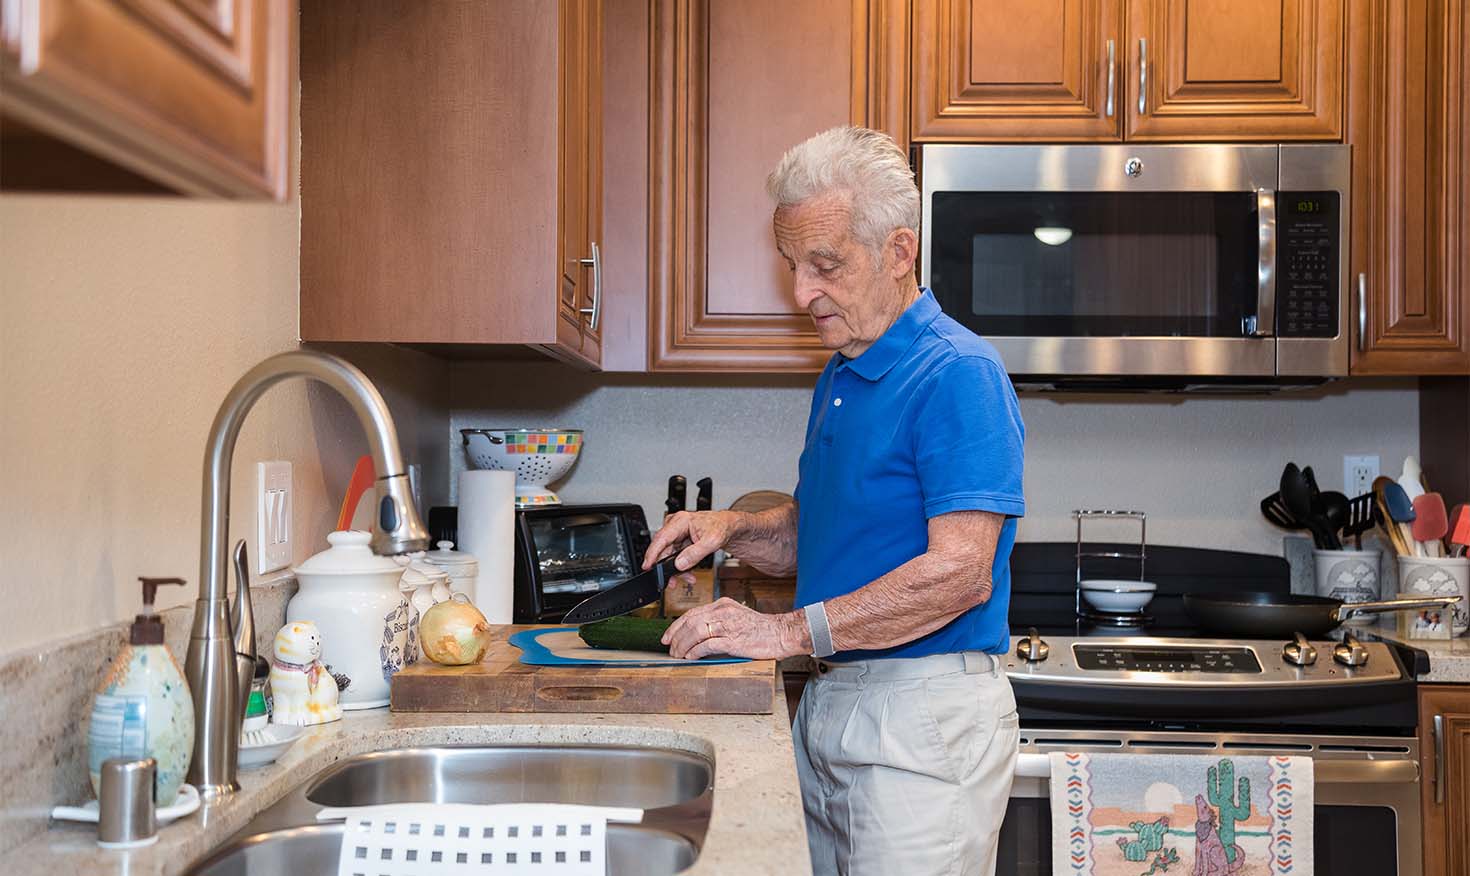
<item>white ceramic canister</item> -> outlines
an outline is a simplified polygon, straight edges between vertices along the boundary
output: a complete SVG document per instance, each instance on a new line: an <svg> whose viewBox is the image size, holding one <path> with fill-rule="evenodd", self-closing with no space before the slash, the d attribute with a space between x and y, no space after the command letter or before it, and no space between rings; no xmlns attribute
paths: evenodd
<svg viewBox="0 0 1470 876"><path fill-rule="evenodd" d="M473 595L479 572L479 563L474 555L454 549L454 541L440 541L436 543L437 550L426 552L423 559L445 571L449 577L449 586L452 591Z"/></svg>
<svg viewBox="0 0 1470 876"><path fill-rule="evenodd" d="M326 536L331 547L293 569L300 589L287 605L286 622L311 621L318 627L322 642L321 660L339 680L341 707L346 710L376 708L389 704L391 677L406 664L416 661L419 649L408 596L398 588L404 569L391 558L375 555L369 547L371 534L360 531L337 531Z"/></svg>
<svg viewBox="0 0 1470 876"><path fill-rule="evenodd" d="M1470 627L1470 557L1450 558L1434 558L1402 556L1398 558L1399 585L1400 595L1408 597L1439 596L1460 596L1462 600L1451 607L1452 628L1451 635L1464 636Z"/></svg>
<svg viewBox="0 0 1470 876"><path fill-rule="evenodd" d="M1380 599L1381 588L1379 580L1380 551L1374 550L1331 550L1317 549L1313 551L1315 561L1315 592L1317 596L1341 600L1345 603L1371 602ZM1379 620L1379 615L1357 615L1346 622L1355 625L1375 625Z"/></svg>

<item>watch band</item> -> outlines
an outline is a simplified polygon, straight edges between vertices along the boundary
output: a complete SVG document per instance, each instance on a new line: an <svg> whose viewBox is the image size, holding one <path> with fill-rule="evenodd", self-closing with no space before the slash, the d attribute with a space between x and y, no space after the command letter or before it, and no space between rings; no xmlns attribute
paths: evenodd
<svg viewBox="0 0 1470 876"><path fill-rule="evenodd" d="M804 609L812 645L812 656L819 658L828 657L835 653L824 602L817 602L807 605Z"/></svg>

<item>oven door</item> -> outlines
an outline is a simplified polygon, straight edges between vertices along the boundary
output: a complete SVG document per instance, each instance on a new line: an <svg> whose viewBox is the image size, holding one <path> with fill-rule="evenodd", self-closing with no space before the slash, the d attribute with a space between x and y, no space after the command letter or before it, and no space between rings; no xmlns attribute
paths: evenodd
<svg viewBox="0 0 1470 876"><path fill-rule="evenodd" d="M1334 261L1330 293L1330 338L1302 353L1291 339L1279 364L1277 335L1298 333L1299 303L1292 300L1289 331L1278 332L1277 191L1287 185L1320 193L1329 177L1333 191L1308 202L1339 214L1348 165L1346 147L1310 147L1315 153L1273 145L1085 146L924 145L919 156L923 196L921 282L932 289L945 312L996 345L1012 375L1273 377L1279 374L1329 376L1346 372L1346 346L1338 342L1342 234L1334 227L1328 250Z"/></svg>
<svg viewBox="0 0 1470 876"><path fill-rule="evenodd" d="M1316 876L1357 876L1423 876L1417 740L1410 738L1376 737L1345 737L1147 732L1132 733L1022 729L1020 759L999 841L997 876L1045 876L1052 873L1048 767L1045 755L1048 751L1129 752L1140 754L1191 754L1308 755L1314 759L1314 855Z"/></svg>

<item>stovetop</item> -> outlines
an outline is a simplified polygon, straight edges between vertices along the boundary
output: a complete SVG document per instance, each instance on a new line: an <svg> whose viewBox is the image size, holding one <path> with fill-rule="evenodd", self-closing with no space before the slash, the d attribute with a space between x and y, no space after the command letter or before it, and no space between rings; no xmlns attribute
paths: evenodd
<svg viewBox="0 0 1470 876"><path fill-rule="evenodd" d="M1293 663L1285 654L1285 639L1222 638L1195 628L1183 607L1184 594L1245 590L1289 593L1289 568L1282 558L1202 549L1148 546L1148 579L1158 584L1146 624L1120 627L1077 618L1075 545L1070 543L1018 543L1012 555L1011 640L1005 663L1024 726L1310 732L1373 732L1412 736L1417 720L1415 677L1421 656L1413 649L1375 639L1371 627L1342 627L1330 637L1313 640L1305 658ZM1344 632L1353 632L1362 648L1354 660L1340 647ZM1032 628L1045 648L1023 647Z"/></svg>

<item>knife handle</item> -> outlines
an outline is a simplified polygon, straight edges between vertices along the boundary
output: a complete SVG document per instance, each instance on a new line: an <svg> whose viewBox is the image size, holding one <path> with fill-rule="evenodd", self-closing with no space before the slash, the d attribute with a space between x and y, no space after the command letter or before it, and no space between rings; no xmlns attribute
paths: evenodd
<svg viewBox="0 0 1470 876"><path fill-rule="evenodd" d="M674 475L669 478L666 502L666 516L686 509L687 483L685 477L681 475Z"/></svg>
<svg viewBox="0 0 1470 876"><path fill-rule="evenodd" d="M696 485L698 490L696 501L696 511L708 511L712 509L712 478L704 477L699 480ZM698 563L696 568L708 569L714 566L714 556L710 555Z"/></svg>

